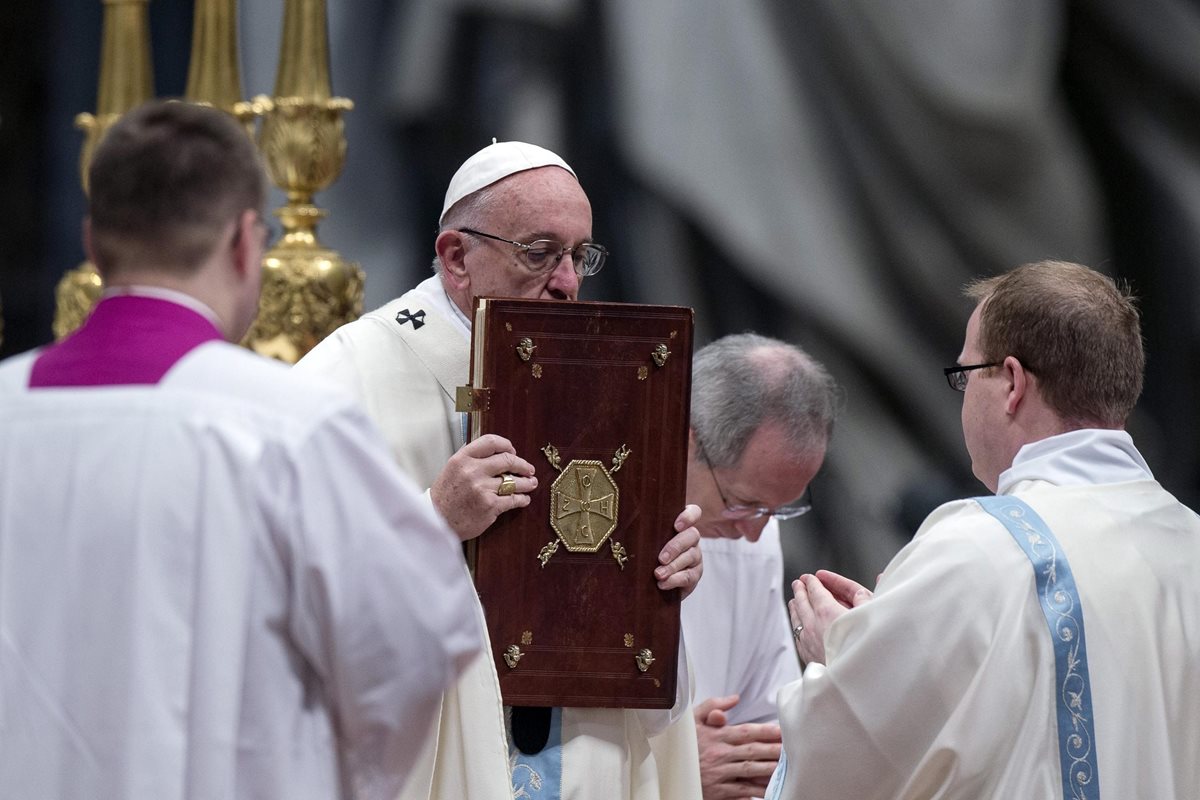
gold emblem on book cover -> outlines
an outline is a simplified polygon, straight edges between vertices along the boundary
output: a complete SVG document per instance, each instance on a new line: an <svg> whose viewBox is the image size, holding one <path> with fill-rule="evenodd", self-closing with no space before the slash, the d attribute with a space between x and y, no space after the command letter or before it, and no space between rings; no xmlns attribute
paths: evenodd
<svg viewBox="0 0 1200 800"><path fill-rule="evenodd" d="M623 444L615 451L611 472L601 461L582 459L571 460L564 468L556 447L548 443L542 450L550 462L560 473L551 486L550 523L557 536L541 549L538 558L543 568L558 549L560 542L570 552L595 553L608 541L614 559L623 571L628 556L622 544L609 538L618 523L619 490L613 477L632 452Z"/></svg>
<svg viewBox="0 0 1200 800"><path fill-rule="evenodd" d="M596 552L606 541L616 526L619 496L616 484L602 462L593 460L572 460L551 485L551 525L569 552Z"/></svg>

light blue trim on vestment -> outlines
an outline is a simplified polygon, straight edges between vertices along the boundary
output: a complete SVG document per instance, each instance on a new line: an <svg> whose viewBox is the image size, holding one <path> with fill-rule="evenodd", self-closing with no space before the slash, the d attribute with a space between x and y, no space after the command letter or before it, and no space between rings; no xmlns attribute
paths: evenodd
<svg viewBox="0 0 1200 800"><path fill-rule="evenodd" d="M510 742L510 761L514 800L562 800L562 708L553 708L546 745L539 753L532 755L523 754Z"/></svg>
<svg viewBox="0 0 1200 800"><path fill-rule="evenodd" d="M984 509L1004 525L1033 564L1038 598L1054 644L1056 667L1057 705L1057 724L1064 800L1100 800L1100 790L1083 614L1080 598L1066 555L1047 525L1029 505L1011 495L974 498Z"/></svg>
<svg viewBox="0 0 1200 800"><path fill-rule="evenodd" d="M778 762L776 770L774 771L764 794L764 800L779 800L786 777L787 769L787 759L786 752L781 752L780 758Z"/></svg>

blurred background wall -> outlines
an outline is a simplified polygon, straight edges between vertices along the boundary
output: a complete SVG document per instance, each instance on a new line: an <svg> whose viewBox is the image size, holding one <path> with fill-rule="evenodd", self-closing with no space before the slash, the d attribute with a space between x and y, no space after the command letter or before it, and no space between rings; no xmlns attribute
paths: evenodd
<svg viewBox="0 0 1200 800"><path fill-rule="evenodd" d="M366 307L376 307L427 275L444 186L459 163L493 138L530 140L557 150L574 166L594 204L596 238L614 252L607 267L583 287L587 299L684 304L696 308L699 344L726 333L753 330L797 342L826 362L846 393L827 465L813 484L817 510L784 531L791 573L828 565L869 583L937 502L985 491L972 477L958 427L960 401L939 372L956 359L970 307L958 294L964 281L1044 257L1081 261L1128 281L1141 298L1149 356L1147 385L1131 430L1160 481L1193 507L1200 499L1200 7L1188 0L906 0L337 0L329 6L334 91L357 104L345 118L349 150L344 173L316 202L331 211L320 237L367 272ZM0 10L0 303L5 324L0 356L49 342L55 282L81 260L78 111L94 111L102 0L6 0ZM191 1L153 0L149 5L157 95L182 94L191 40ZM241 0L242 81L247 95L272 92L283 0Z"/></svg>

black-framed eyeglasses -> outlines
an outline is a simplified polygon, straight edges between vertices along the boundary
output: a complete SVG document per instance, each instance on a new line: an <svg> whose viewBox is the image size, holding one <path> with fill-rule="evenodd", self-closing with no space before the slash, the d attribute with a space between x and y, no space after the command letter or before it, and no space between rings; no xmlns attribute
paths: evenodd
<svg viewBox="0 0 1200 800"><path fill-rule="evenodd" d="M722 514L725 518L733 520L742 520L757 519L767 516L780 520L792 519L803 515L812 510L812 493L811 484L805 489L805 496L791 503L773 509L768 507L739 504L732 504L728 501L716 476L713 466L701 447L700 454L709 470L724 507Z"/></svg>
<svg viewBox="0 0 1200 800"><path fill-rule="evenodd" d="M606 248L594 242L582 243L572 249L556 240L541 239L525 243L468 228L459 228L460 232L482 237L510 244L518 248L523 263L534 273L543 273L551 271L556 267L565 253L570 253L573 267L578 276L583 277L594 275L600 271L609 255Z"/></svg>
<svg viewBox="0 0 1200 800"><path fill-rule="evenodd" d="M950 367L944 368L944 374L950 387L959 392L965 392L970 371L999 366L1004 362L992 362L982 364Z"/></svg>

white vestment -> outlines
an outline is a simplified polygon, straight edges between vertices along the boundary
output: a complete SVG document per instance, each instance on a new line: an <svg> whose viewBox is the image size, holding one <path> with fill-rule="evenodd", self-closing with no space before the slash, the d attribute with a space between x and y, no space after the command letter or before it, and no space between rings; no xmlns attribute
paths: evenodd
<svg viewBox="0 0 1200 800"><path fill-rule="evenodd" d="M444 686L479 652L483 636L470 609L474 594L454 537L378 444L378 434L348 397L233 345L212 340L177 361L158 384L27 389L33 353L0 366L0 797L29 799L376 798L393 797L415 760Z"/></svg>
<svg viewBox="0 0 1200 800"><path fill-rule="evenodd" d="M1037 593L1033 565L1006 527L974 501L965 499L937 508L882 575L873 599L838 618L825 633L827 666L809 665L800 681L780 692L786 763L778 772L784 798L930 798L966 800L1063 797L1056 705L1055 649ZM1191 800L1200 788L1200 715L1194 711L1200 692L1200 519L1154 481L1127 433L1084 429L1026 445L1000 479L999 494L1019 497L1041 517L1061 545L1078 589L1090 676L1100 797Z"/></svg>
<svg viewBox="0 0 1200 800"><path fill-rule="evenodd" d="M766 524L758 541L706 537L701 540L704 568L703 578L682 605L682 623L690 654L696 702L737 693L741 696L739 703L728 712L729 724L777 721L777 690L801 676L783 595L783 567L779 523L773 518Z"/></svg>
<svg viewBox="0 0 1200 800"><path fill-rule="evenodd" d="M453 453L464 443L464 416L454 411L455 388L469 382L469 323L446 296L436 275L390 303L335 331L296 364L296 369L326 376L356 395L382 430L398 463L424 487L429 487ZM669 746L651 748L650 738L686 715L691 690L681 646L678 697L672 712L567 708L562 711L562 797L566 800L692 800L700 797L696 738L672 738ZM445 695L438 733L428 743L424 772L407 787L403 800L509 800L513 795L509 766L509 749L498 680L492 658L479 659ZM473 606L482 621L483 611L477 600Z"/></svg>

